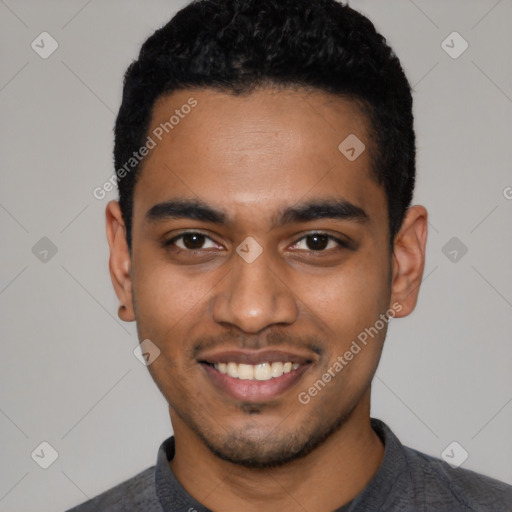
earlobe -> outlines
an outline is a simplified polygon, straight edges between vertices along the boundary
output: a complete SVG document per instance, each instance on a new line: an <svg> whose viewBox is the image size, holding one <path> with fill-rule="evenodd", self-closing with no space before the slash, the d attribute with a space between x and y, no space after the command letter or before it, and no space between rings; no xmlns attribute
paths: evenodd
<svg viewBox="0 0 512 512"><path fill-rule="evenodd" d="M127 322L134 321L135 319L132 297L131 264L131 258L126 239L126 229L118 201L111 201L107 204L106 211L106 228L108 241L110 250L109 269L113 286L120 303L118 314L119 318Z"/></svg>
<svg viewBox="0 0 512 512"><path fill-rule="evenodd" d="M428 214L426 209L420 205L416 205L408 209L399 232L395 238L392 267L391 304L399 303L402 307L397 317L405 317L413 311L416 305L424 269L428 225L427 220Z"/></svg>

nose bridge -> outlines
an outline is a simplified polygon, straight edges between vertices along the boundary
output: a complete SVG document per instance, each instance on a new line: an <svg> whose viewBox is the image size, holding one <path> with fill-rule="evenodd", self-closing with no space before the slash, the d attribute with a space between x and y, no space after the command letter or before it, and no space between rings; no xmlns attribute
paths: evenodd
<svg viewBox="0 0 512 512"><path fill-rule="evenodd" d="M215 298L213 309L214 320L220 323L227 323L232 324L247 332L258 332L268 326L277 323L291 323L295 320L297 313L297 307L293 295L278 276L277 269L272 268L269 255L262 251L255 257L254 248L241 244L233 258L232 269L222 288ZM241 251L249 247L245 254ZM253 251L251 257L245 256Z"/></svg>

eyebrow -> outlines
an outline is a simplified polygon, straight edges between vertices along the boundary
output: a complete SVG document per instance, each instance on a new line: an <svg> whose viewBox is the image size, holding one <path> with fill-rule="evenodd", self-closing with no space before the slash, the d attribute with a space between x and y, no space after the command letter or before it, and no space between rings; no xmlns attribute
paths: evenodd
<svg viewBox="0 0 512 512"><path fill-rule="evenodd" d="M333 219L365 223L369 221L369 216L362 208L344 199L330 199L326 200L315 200L307 202L302 202L286 208L272 218L272 228L295 223L312 221L322 219ZM210 206L200 200L190 199L176 199L156 204L148 210L145 216L145 220L151 223L168 220L184 218L222 225L228 224L229 216L225 211Z"/></svg>
<svg viewBox="0 0 512 512"><path fill-rule="evenodd" d="M308 202L303 202L287 208L279 215L273 219L273 226L276 227L293 223L312 221L322 219L332 219L365 223L369 221L369 217L364 209L344 199L333 199L329 200L320 200Z"/></svg>
<svg viewBox="0 0 512 512"><path fill-rule="evenodd" d="M173 219L184 218L219 224L225 224L227 219L227 214L223 211L211 207L199 200L181 199L176 199L156 204L146 212L145 219L150 222L155 222Z"/></svg>

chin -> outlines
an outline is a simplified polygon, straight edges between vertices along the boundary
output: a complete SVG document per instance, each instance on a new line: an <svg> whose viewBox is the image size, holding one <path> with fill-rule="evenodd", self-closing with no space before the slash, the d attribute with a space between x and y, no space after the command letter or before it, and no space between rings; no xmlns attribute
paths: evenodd
<svg viewBox="0 0 512 512"><path fill-rule="evenodd" d="M264 437L260 440L249 440L242 438L234 438L230 436L229 440L225 443L220 444L206 443L211 452L221 459L237 465L249 468L257 468L261 469L282 466L306 455L312 450L307 448L308 443L295 438L277 439L273 438L270 444Z"/></svg>
<svg viewBox="0 0 512 512"><path fill-rule="evenodd" d="M331 423L305 424L302 428L294 431L276 432L278 427L263 431L260 427L256 429L249 427L243 428L236 432L230 432L215 438L208 436L203 432L197 432L210 451L219 458L234 464L248 468L262 469L282 466L306 456L321 445L332 435L341 428L347 417L343 416Z"/></svg>

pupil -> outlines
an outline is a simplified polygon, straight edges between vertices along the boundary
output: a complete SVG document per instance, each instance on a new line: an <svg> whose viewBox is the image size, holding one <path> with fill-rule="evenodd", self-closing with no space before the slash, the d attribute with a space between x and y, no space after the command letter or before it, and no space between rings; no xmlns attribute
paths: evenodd
<svg viewBox="0 0 512 512"><path fill-rule="evenodd" d="M204 243L205 239L205 236L200 234L187 234L183 236L183 242L185 246L189 249L197 249L201 248Z"/></svg>
<svg viewBox="0 0 512 512"><path fill-rule="evenodd" d="M309 249L314 250L316 251L325 249L327 246L329 241L328 236L324 235L311 235L307 237L307 245Z"/></svg>

